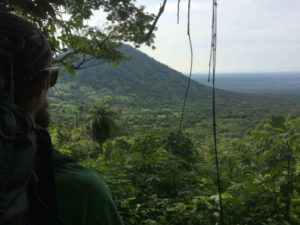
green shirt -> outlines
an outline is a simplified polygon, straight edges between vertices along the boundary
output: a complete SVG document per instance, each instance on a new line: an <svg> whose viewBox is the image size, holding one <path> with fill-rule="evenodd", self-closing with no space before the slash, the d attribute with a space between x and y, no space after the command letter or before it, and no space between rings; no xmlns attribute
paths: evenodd
<svg viewBox="0 0 300 225"><path fill-rule="evenodd" d="M55 174L56 187L57 191L58 211L60 216L67 225L123 225L122 221L114 203L108 187L103 179L94 171L77 163L65 163L56 169Z"/></svg>

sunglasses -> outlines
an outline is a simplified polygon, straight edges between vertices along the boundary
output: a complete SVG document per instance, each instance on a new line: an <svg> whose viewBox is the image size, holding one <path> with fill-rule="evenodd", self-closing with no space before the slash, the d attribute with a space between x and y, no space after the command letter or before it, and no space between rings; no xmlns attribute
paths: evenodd
<svg viewBox="0 0 300 225"><path fill-rule="evenodd" d="M50 74L50 87L53 87L56 83L58 76L60 67L59 69L59 67L51 66L49 67L47 67L39 71L40 73L43 72L49 72Z"/></svg>

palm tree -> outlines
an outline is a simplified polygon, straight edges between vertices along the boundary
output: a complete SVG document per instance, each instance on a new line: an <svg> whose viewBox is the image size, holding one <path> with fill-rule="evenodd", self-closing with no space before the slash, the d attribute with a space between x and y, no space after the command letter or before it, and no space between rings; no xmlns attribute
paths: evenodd
<svg viewBox="0 0 300 225"><path fill-rule="evenodd" d="M99 146L100 153L102 153L103 143L113 135L113 131L116 129L116 125L115 120L117 113L110 108L107 104L94 104L89 112L88 119L87 117L88 129L89 133L93 141L98 142Z"/></svg>

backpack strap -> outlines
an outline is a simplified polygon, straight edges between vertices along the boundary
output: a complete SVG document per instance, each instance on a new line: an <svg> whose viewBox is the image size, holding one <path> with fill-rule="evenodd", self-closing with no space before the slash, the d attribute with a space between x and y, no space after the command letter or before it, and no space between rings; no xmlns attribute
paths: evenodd
<svg viewBox="0 0 300 225"><path fill-rule="evenodd" d="M36 130L37 140L37 151L36 170L36 174L38 178L39 182L39 193L41 200L45 202L52 210L57 211L56 192L55 188L54 171L54 167L52 159L52 144L51 139L49 134L46 130L42 129Z"/></svg>
<svg viewBox="0 0 300 225"><path fill-rule="evenodd" d="M61 153L55 149L53 149L53 159L54 167L56 168L64 164L65 163L76 163L77 161L71 158L71 157Z"/></svg>
<svg viewBox="0 0 300 225"><path fill-rule="evenodd" d="M36 224L51 225L64 225L64 224L58 215L58 209L57 207L56 192L54 175L53 148L50 135L45 129L37 128L35 132L37 136L37 151L36 166L36 170L35 170L38 182L38 189L32 192L31 196L32 214Z"/></svg>

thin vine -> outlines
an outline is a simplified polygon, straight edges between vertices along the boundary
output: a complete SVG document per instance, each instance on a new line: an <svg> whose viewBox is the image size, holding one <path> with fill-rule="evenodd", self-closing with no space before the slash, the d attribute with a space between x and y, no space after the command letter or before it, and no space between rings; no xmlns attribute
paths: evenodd
<svg viewBox="0 0 300 225"><path fill-rule="evenodd" d="M180 14L180 0L178 0L177 9L177 24L179 24Z"/></svg>
<svg viewBox="0 0 300 225"><path fill-rule="evenodd" d="M220 225L224 224L223 204L222 197L222 191L220 179L220 174L218 154L217 146L216 115L216 106L215 81L216 67L217 33L217 0L213 0L212 17L212 26L211 45L211 49L209 63L209 70L208 81L210 81L211 69L212 71L212 77L213 77L212 81L213 85L212 92L213 98L212 103L213 107L212 111L213 117L213 126L214 146L215 162L217 173L217 180L219 200ZM193 47L190 32L190 18L191 0L188 0L188 16L187 33L189 41L191 57L190 69L188 81L182 109L178 131L178 134L181 130L182 124L185 108L187 98L190 85L193 65ZM180 0L178 0L177 11L177 23L179 23L180 5ZM162 8L164 9L165 4L167 0L165 0Z"/></svg>
<svg viewBox="0 0 300 225"><path fill-rule="evenodd" d="M220 225L223 225L224 223L223 205L222 200L222 192L220 178L220 173L218 155L217 145L216 118L216 109L215 84L216 62L217 38L217 0L213 0L213 5L212 26L212 32L211 51L209 65L209 73L208 80L210 80L210 73L212 68L212 76L213 90L212 88L213 101L212 103L213 107L212 112L213 110L213 126L214 144L215 162L217 173L217 177L218 191L219 199L220 221Z"/></svg>
<svg viewBox="0 0 300 225"><path fill-rule="evenodd" d="M186 102L190 85L192 73L193 63L193 47L191 38L190 29L190 16L191 0L189 0L188 3L188 16L187 33L189 41L190 51L191 54L190 69L189 75L188 82L185 94L182 110L179 126L178 130L178 134L180 132L182 125L183 118L185 109Z"/></svg>

